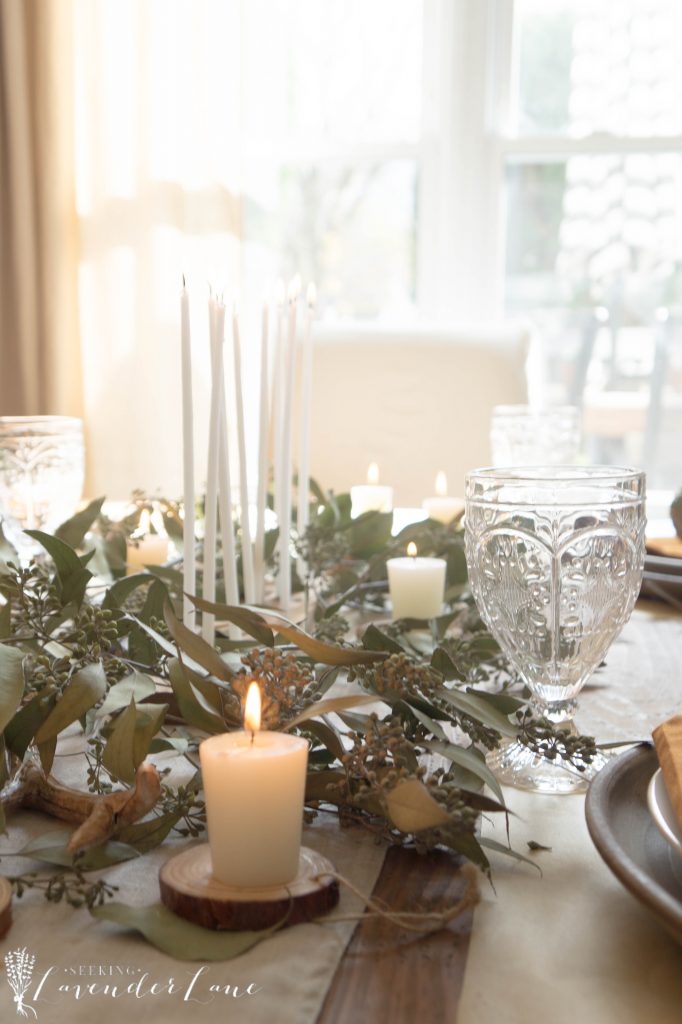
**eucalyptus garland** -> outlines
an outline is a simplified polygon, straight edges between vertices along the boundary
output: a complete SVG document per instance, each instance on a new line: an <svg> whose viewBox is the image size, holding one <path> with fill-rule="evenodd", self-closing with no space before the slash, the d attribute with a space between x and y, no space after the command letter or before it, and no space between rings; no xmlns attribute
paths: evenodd
<svg viewBox="0 0 682 1024"><path fill-rule="evenodd" d="M533 715L526 694L480 619L468 588L461 524L417 523L392 536L393 515L371 512L352 520L349 495L326 494L313 484L314 502L306 534L292 537L292 557L303 570L294 578L305 602L301 623L285 619L275 606L258 608L195 600L198 622L203 611L239 627L245 638L233 640L219 630L214 647L182 624L181 516L177 503L160 501L168 535L179 543L176 563L125 576L126 538L135 530L148 499L137 493L133 512L118 523L105 517L98 499L52 534L30 533L46 552L23 568L4 537L0 551L0 751L5 783L20 762L35 761L49 775L59 735L74 724L83 732L83 790L102 795L132 783L139 765L151 755L173 750L192 765L190 782L178 787L164 780L152 817L129 828L124 841L71 858L52 849L44 859L63 868L51 883L29 875L15 878L16 891L41 887L49 899L91 905L112 896L111 886L86 882L87 872L155 847L173 834L196 837L206 828L197 750L203 737L241 727L243 697L249 681L256 678L262 691L264 727L295 732L311 741L305 815L336 814L341 823L362 826L390 844L447 848L489 873L486 846L501 847L479 836L480 813L506 814L502 792L485 759L504 737L516 737L542 757L564 756L581 772L597 752L592 738L568 735ZM385 612L387 559L404 551L412 539L421 553L446 559L445 613L430 621L390 621ZM270 571L275 574L276 530L269 533L267 545ZM41 843L32 843L31 856L41 857Z"/></svg>

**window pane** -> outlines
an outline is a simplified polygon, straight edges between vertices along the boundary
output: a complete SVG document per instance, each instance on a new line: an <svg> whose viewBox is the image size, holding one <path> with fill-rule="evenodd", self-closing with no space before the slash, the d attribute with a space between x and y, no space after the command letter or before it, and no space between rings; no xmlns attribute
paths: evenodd
<svg viewBox="0 0 682 1024"><path fill-rule="evenodd" d="M560 163L509 164L507 170L508 235L507 250L507 306L510 313L530 315L537 326L550 393L556 400L584 401L587 426L592 435L590 456L596 460L644 463L655 486L678 486L669 469L677 457L675 436L682 436L682 378L679 372L680 298L682 294L682 158L679 154L576 156Z"/></svg>
<svg viewBox="0 0 682 1024"><path fill-rule="evenodd" d="M371 163L289 165L278 168L261 166L261 175L248 175L253 191L245 206L244 220L245 248L245 277L248 284L258 281L271 283L278 275L289 276L296 272L317 283L322 316L371 318L378 315L397 316L413 306L415 294L415 239L417 167L414 159L397 159Z"/></svg>
<svg viewBox="0 0 682 1024"><path fill-rule="evenodd" d="M679 41L682 34L682 4L664 0L539 0L516 0L516 52L514 129L520 134L554 133L580 137L597 131L623 135L662 135L682 133L682 66Z"/></svg>

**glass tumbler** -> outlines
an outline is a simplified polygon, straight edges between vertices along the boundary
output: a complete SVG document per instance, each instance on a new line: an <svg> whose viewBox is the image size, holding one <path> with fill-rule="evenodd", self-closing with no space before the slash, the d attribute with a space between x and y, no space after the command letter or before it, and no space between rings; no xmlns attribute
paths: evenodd
<svg viewBox="0 0 682 1024"><path fill-rule="evenodd" d="M581 445L581 411L577 406L537 407L522 405L501 405L493 408L490 435L492 465L499 467L534 465L570 465L576 461Z"/></svg>
<svg viewBox="0 0 682 1024"><path fill-rule="evenodd" d="M9 537L24 555L35 549L35 545L21 531L28 529L37 529L51 532L75 511L83 490L85 457L82 421L77 418L57 416L37 416L33 417L0 417L0 505Z"/></svg>
<svg viewBox="0 0 682 1024"><path fill-rule="evenodd" d="M481 617L530 690L532 710L563 728L572 731L578 694L630 616L640 588L644 557L645 505L645 475L637 470L602 466L477 469L466 476L465 544L470 583ZM581 790L606 761L601 755L580 772L566 761L544 759L518 740L508 741L490 755L489 764L501 782L553 794Z"/></svg>

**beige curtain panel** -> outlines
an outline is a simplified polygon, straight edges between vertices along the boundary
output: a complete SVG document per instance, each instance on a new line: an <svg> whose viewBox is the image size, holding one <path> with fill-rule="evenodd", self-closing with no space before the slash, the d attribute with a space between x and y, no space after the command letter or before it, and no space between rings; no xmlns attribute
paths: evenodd
<svg viewBox="0 0 682 1024"><path fill-rule="evenodd" d="M78 323L77 284L78 238L73 167L72 0L0 0L0 415L50 414L82 414L81 362Z"/></svg>

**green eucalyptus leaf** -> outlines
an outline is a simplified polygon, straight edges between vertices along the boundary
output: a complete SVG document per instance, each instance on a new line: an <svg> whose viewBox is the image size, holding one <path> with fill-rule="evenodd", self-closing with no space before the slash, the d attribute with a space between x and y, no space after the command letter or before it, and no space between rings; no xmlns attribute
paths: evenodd
<svg viewBox="0 0 682 1024"><path fill-rule="evenodd" d="M426 785L419 780L414 778L400 782L392 789L385 793L384 798L389 818L398 829L407 834L416 833L423 830L448 824L451 819L447 811L430 793Z"/></svg>
<svg viewBox="0 0 682 1024"><path fill-rule="evenodd" d="M150 705L144 708L137 708L133 699L130 704L117 718L107 741L102 758L102 762L107 770L117 779L130 784L134 782L136 769L144 760L148 753L153 738L162 725L167 709L167 705Z"/></svg>
<svg viewBox="0 0 682 1024"><path fill-rule="evenodd" d="M484 756L474 747L463 748L453 743L434 740L425 740L421 745L432 752L442 756L477 776L482 782L487 784L500 802L504 803L502 791L497 780L487 765Z"/></svg>
<svg viewBox="0 0 682 1024"><path fill-rule="evenodd" d="M170 602L170 596L166 585L160 578L154 578L148 590L144 606L139 614L139 619L146 624L151 624L152 619L163 620L165 604Z"/></svg>
<svg viewBox="0 0 682 1024"><path fill-rule="evenodd" d="M437 691L437 695L457 710L475 719L485 725L498 731L504 736L515 737L518 733L506 715L495 708L487 701L469 691L465 691L455 688L442 688Z"/></svg>
<svg viewBox="0 0 682 1024"><path fill-rule="evenodd" d="M16 713L24 692L24 674L23 667L24 653L7 645L0 644L0 734Z"/></svg>
<svg viewBox="0 0 682 1024"><path fill-rule="evenodd" d="M167 813L154 817L147 821L137 822L119 830L117 837L119 841L135 849L138 853L143 854L157 847L167 838L175 824L183 817L181 811Z"/></svg>
<svg viewBox="0 0 682 1024"><path fill-rule="evenodd" d="M37 732L35 738L39 745L58 737L57 735L82 716L104 696L107 686L106 676L100 661L86 666L73 675L70 681L62 692L61 698Z"/></svg>
<svg viewBox="0 0 682 1024"><path fill-rule="evenodd" d="M132 700L139 703L156 692L156 685L154 679L149 675L133 669L129 674L110 687L105 699L97 711L98 716L104 716L128 706Z"/></svg>
<svg viewBox="0 0 682 1024"><path fill-rule="evenodd" d="M464 680L465 676L457 666L448 651L441 646L437 646L435 649L431 658L430 666L440 673L445 681L460 680Z"/></svg>
<svg viewBox="0 0 682 1024"><path fill-rule="evenodd" d="M183 670L183 666L178 659L171 659L168 663L169 679L183 717L187 724L198 728L210 734L224 732L226 727L224 719L218 715L192 683Z"/></svg>
<svg viewBox="0 0 682 1024"><path fill-rule="evenodd" d="M200 610L214 614L218 619L227 621L235 625L264 646L270 647L274 646L274 636L264 617L248 608L207 601L201 598L191 595L187 595L195 606Z"/></svg>
<svg viewBox="0 0 682 1024"><path fill-rule="evenodd" d="M22 760L26 751L33 740L37 731L50 714L56 704L56 695L52 694L46 697L35 697L26 703L14 716L5 729L4 735L9 749Z"/></svg>
<svg viewBox="0 0 682 1024"><path fill-rule="evenodd" d="M313 735L335 758L341 760L345 753L345 750L340 735L327 721L310 720L305 723L305 731Z"/></svg>
<svg viewBox="0 0 682 1024"><path fill-rule="evenodd" d="M61 585L63 589L62 597L65 603L72 601L79 604L83 597L87 583L93 575L83 565L77 553L67 544L62 540L38 530L26 530L26 534L38 542L48 553L54 562ZM64 596L64 591L68 591L68 598Z"/></svg>
<svg viewBox="0 0 682 1024"><path fill-rule="evenodd" d="M378 702L376 696L359 695L347 697L332 698L311 704L283 726L282 731L288 731L296 726L325 714L336 713L359 705Z"/></svg>
<svg viewBox="0 0 682 1024"><path fill-rule="evenodd" d="M346 648L326 643L311 637L294 626L288 626L275 623L273 627L274 631L299 648L316 662L328 665L348 666L371 663L383 660L387 657L386 652L365 651L354 648Z"/></svg>
<svg viewBox="0 0 682 1024"><path fill-rule="evenodd" d="M164 617L169 630L178 647L197 663L219 679L229 681L233 674L216 650L201 637L188 628L177 618L170 605L166 603L164 610Z"/></svg>
<svg viewBox="0 0 682 1024"><path fill-rule="evenodd" d="M9 639L12 635L12 623L11 619L12 605L11 599L8 598L4 603L0 609L0 637L4 639Z"/></svg>
<svg viewBox="0 0 682 1024"><path fill-rule="evenodd" d="M370 624L361 638L362 646L367 650L404 654L404 648L396 641L377 628L374 624Z"/></svg>
<svg viewBox="0 0 682 1024"><path fill-rule="evenodd" d="M383 550L391 537L393 522L393 512L384 513L375 511L368 511L353 521L349 531L349 537L352 557L366 559Z"/></svg>
<svg viewBox="0 0 682 1024"><path fill-rule="evenodd" d="M138 851L124 843L111 840L101 846L95 847L75 856L66 849L72 832L60 830L53 830L42 834L29 841L16 855L28 857L58 866L69 867L76 865L84 872L98 870L138 857Z"/></svg>
<svg viewBox="0 0 682 1024"><path fill-rule="evenodd" d="M74 549L81 547L85 537L100 514L105 498L101 497L92 501L83 509L60 525L55 532L55 536Z"/></svg>
<svg viewBox="0 0 682 1024"><path fill-rule="evenodd" d="M154 578L150 573L139 573L124 577L118 580L110 587L105 596L103 603L103 608L112 610L121 608L129 596L137 589L141 586L153 582Z"/></svg>
<svg viewBox="0 0 682 1024"><path fill-rule="evenodd" d="M484 837L480 837L478 841L482 847L492 850L519 862L529 864L542 875L542 870L536 861L491 838Z"/></svg>
<svg viewBox="0 0 682 1024"><path fill-rule="evenodd" d="M329 787L336 787L340 785L345 785L346 779L345 771L324 769L308 771L306 779L305 799L306 803L318 801L337 802L330 797Z"/></svg>
<svg viewBox="0 0 682 1024"><path fill-rule="evenodd" d="M160 903L143 906L131 906L118 902L110 902L90 909L91 915L99 920L115 923L128 930L136 931L158 949L177 960L210 962L225 961L241 955L261 941L272 935L275 930L229 932L213 931L192 923L176 915Z"/></svg>
<svg viewBox="0 0 682 1024"><path fill-rule="evenodd" d="M43 771L46 776L50 774L53 764L56 751L57 741L56 735L41 743L37 743L37 747L41 765Z"/></svg>

